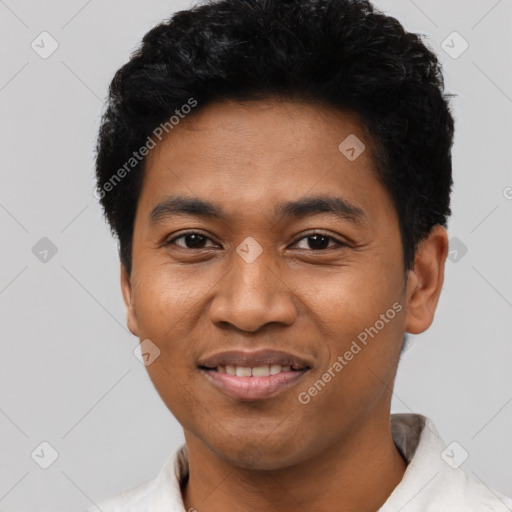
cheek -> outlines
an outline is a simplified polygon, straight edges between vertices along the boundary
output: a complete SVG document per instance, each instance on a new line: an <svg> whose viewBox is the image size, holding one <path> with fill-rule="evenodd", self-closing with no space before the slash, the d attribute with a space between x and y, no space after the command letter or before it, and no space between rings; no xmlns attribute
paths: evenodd
<svg viewBox="0 0 512 512"><path fill-rule="evenodd" d="M134 281L135 305L140 340L149 339L157 347L158 355L151 364L146 367L149 377L164 403L177 418L186 421L184 413L190 405L190 394L186 386L189 379L191 360L190 345L187 341L190 331L190 315L194 314L194 302L198 302L195 293L189 293L189 287L184 285L183 280L177 271L171 272L169 268L147 265L148 271L139 267L139 272Z"/></svg>
<svg viewBox="0 0 512 512"><path fill-rule="evenodd" d="M318 322L318 326L324 336L332 342L333 348L341 350L345 348L350 339L357 336L361 331L374 325L393 305L397 301L401 300L401 284L397 278L395 269L391 269L377 261L373 261L371 266L355 265L351 267L343 267L322 275L318 274L307 280L307 286L303 286L302 298L306 308L314 315L313 321ZM396 311L391 310L386 320L390 317L394 319ZM385 330L389 332L388 323Z"/></svg>
<svg viewBox="0 0 512 512"><path fill-rule="evenodd" d="M402 332L404 311L396 312L402 305L395 303L395 309L392 304L382 310L388 323L380 319L381 310L359 312L358 316L349 316L340 320L338 329L328 339L329 362L310 376L301 388L300 402L312 417L322 417L322 422L318 426L322 438L328 439L333 435L332 426L350 423L370 413L384 398L386 402L390 395L398 361Z"/></svg>
<svg viewBox="0 0 512 512"><path fill-rule="evenodd" d="M338 411L349 410L345 407L363 407L380 394L394 374L402 341L404 322L404 308L399 266L391 267L374 258L371 266L365 269L362 265L340 270L326 279L313 279L307 293L307 308L316 314L314 319L329 356L329 362L309 379L308 384L312 385L324 376L329 381L323 388L321 382L317 387L322 389L321 394L326 394L319 401L324 400L339 404L330 414L336 415Z"/></svg>
<svg viewBox="0 0 512 512"><path fill-rule="evenodd" d="M194 309L194 305L198 303L208 290L208 284L205 280L191 279L189 270L181 270L169 264L162 264L149 262L145 265L140 267L139 273L135 276L134 283L135 313L136 312L139 329L148 336L151 334L158 337L165 335L172 337L177 335L176 332L186 325L187 319Z"/></svg>
<svg viewBox="0 0 512 512"><path fill-rule="evenodd" d="M190 346L186 343L187 335L190 330L185 320L193 307L185 288L175 281L169 273L152 271L153 272L138 275L134 289L135 298L134 307L140 340L150 340L149 346L158 355L146 369L157 390L168 406L180 399L184 391L179 389L187 379L183 372L189 371L190 359Z"/></svg>
<svg viewBox="0 0 512 512"><path fill-rule="evenodd" d="M200 407L201 404L188 384L189 377L179 365L173 364L159 358L146 368L150 378L154 386L160 397L172 414L184 428L192 431L196 428L196 424L201 422L201 416L205 411L204 407Z"/></svg>

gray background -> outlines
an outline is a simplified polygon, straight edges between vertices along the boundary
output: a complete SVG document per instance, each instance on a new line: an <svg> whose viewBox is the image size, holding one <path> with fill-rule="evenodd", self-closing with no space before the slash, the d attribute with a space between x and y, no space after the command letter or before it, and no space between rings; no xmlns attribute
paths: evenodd
<svg viewBox="0 0 512 512"><path fill-rule="evenodd" d="M78 509L154 477L172 449L183 442L182 429L163 404L134 353L139 341L126 329L116 249L93 194L93 152L103 101L111 78L150 27L177 10L192 6L189 1L70 1L0 0L0 126L2 187L0 201L2 236L0 291L2 345L0 360L0 509L7 511L60 511ZM510 267L512 248L512 176L510 172L512 93L512 2L508 0L388 0L374 3L399 19L409 31L424 33L444 64L447 90L459 94L453 103L456 120L456 137L453 152L454 173L453 216L449 225L453 261L447 261L445 285L434 324L425 334L413 337L399 369L393 404L393 412L418 412L431 417L446 442L457 441L470 455L461 467L506 494L512 495L512 378L511 374L512 278ZM60 47L45 60L30 47L43 30L49 32ZM30 455L45 440L60 454L48 469L42 469ZM470 45L457 59L447 55L440 44L456 30ZM45 236L57 247L56 255L42 253L31 249ZM451 53L461 51L461 39L448 38Z"/></svg>

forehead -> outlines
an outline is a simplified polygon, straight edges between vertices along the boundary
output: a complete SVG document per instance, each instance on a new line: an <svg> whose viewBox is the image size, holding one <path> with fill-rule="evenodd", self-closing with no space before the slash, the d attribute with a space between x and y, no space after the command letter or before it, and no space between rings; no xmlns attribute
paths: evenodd
<svg viewBox="0 0 512 512"><path fill-rule="evenodd" d="M308 196L340 196L355 207L364 211L370 206L389 207L389 197L377 178L371 151L371 143L362 124L356 114L311 105L270 100L257 102L243 102L225 101L206 106L182 120L147 156L144 181L139 202L140 209L149 220L156 205L171 196L206 198L219 205L227 216L261 212L279 215L283 208L276 205Z"/></svg>
<svg viewBox="0 0 512 512"><path fill-rule="evenodd" d="M367 146L371 143L359 116L353 112L331 109L324 106L275 100L239 102L229 100L219 101L191 113L179 121L149 155L147 159L149 165L164 154L167 159L170 151L186 153L187 160L200 159L207 155L217 162L226 156L234 162L249 162L253 160L264 161L267 165L274 162L279 163L291 158L304 157L309 161L320 157L338 160L340 155L339 144L349 136L356 137L362 142L364 140ZM369 158L369 151L363 155L362 161L367 162Z"/></svg>

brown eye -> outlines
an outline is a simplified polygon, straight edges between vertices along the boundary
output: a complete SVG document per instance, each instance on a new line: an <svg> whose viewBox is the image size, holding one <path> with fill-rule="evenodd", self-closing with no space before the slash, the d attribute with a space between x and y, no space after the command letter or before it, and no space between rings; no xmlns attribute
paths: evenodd
<svg viewBox="0 0 512 512"><path fill-rule="evenodd" d="M301 249L316 250L324 250L330 248L334 246L344 246L347 245L334 238L330 236L319 233L314 234L310 234L295 242L296 244L303 241L303 240L307 240L306 245L307 243L308 247L301 247ZM334 245L329 246L329 241L334 241Z"/></svg>
<svg viewBox="0 0 512 512"><path fill-rule="evenodd" d="M205 243L210 240L207 236L197 232L189 232L191 233L186 233L172 239L165 243L165 246L169 246L175 243L180 247L187 249L201 249L205 248ZM184 245L175 242L182 239L184 240Z"/></svg>

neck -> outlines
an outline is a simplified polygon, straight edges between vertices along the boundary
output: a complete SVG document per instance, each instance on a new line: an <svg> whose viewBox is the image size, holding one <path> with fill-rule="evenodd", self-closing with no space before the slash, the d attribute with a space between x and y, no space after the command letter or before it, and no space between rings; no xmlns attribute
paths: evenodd
<svg viewBox="0 0 512 512"><path fill-rule="evenodd" d="M221 458L205 447L204 443L190 433L185 431L189 464L189 479L182 493L186 510L194 509L200 511L219 512L228 510L250 512L285 512L299 509L323 511L342 510L346 512L376 512L384 503L401 480L406 468L406 463L398 451L392 440L388 414L379 424L368 422L349 433L329 449L290 467L274 470L252 470L238 467Z"/></svg>

